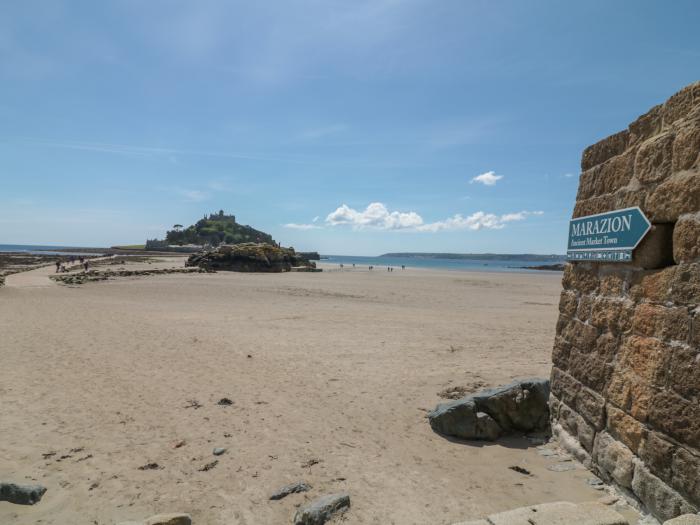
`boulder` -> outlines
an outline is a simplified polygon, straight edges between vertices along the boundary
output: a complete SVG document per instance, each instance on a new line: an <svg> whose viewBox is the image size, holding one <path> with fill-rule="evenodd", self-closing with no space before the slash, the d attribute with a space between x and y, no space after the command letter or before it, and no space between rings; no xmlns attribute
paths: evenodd
<svg viewBox="0 0 700 525"><path fill-rule="evenodd" d="M208 271L268 272L282 272L291 271L292 267L316 267L314 263L296 253L293 248L284 248L269 244L259 243L244 243L232 245L222 245L211 251L197 253L190 256L185 265L189 267L197 266Z"/></svg>
<svg viewBox="0 0 700 525"><path fill-rule="evenodd" d="M473 400L468 397L439 405L428 415L431 427L434 431L444 435L457 437L462 439L485 440L495 441L501 434L501 428L492 417L484 412L479 412Z"/></svg>
<svg viewBox="0 0 700 525"><path fill-rule="evenodd" d="M435 432L464 439L495 440L502 434L516 432L539 432L548 430L549 422L549 381L545 379L525 379L497 388L482 391L452 402L438 405L428 416L431 427Z"/></svg>
<svg viewBox="0 0 700 525"><path fill-rule="evenodd" d="M344 512L350 507L350 498L348 494L344 493L337 493L323 496L300 508L296 513L293 521L294 525L323 525L336 514Z"/></svg>
<svg viewBox="0 0 700 525"><path fill-rule="evenodd" d="M40 485L21 485L13 483L4 482L0 482L0 501L5 501L16 504L25 505L34 505L40 501L47 489Z"/></svg>

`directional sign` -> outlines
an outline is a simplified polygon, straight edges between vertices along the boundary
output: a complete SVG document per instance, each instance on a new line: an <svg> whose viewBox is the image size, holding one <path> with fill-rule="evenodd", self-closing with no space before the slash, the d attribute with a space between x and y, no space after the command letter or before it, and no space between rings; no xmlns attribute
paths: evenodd
<svg viewBox="0 0 700 525"><path fill-rule="evenodd" d="M579 218L571 220L569 226L569 237L567 251L567 259L572 261L581 260L589 260L605 262L624 262L632 260L632 252L651 228L651 224L639 207L628 208Z"/></svg>

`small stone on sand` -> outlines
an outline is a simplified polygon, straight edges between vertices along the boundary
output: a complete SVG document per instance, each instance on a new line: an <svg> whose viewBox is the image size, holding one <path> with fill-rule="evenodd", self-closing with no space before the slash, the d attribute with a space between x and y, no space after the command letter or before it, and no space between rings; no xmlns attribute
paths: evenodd
<svg viewBox="0 0 700 525"><path fill-rule="evenodd" d="M564 462L548 466L547 469L554 472L562 472L574 470L576 469L576 465L571 462Z"/></svg>
<svg viewBox="0 0 700 525"><path fill-rule="evenodd" d="M199 471L204 472L208 471L212 469L218 464L218 460L215 460L211 462L206 464L201 468L200 467Z"/></svg>
<svg viewBox="0 0 700 525"><path fill-rule="evenodd" d="M0 501L5 501L16 504L25 505L34 505L40 501L47 489L40 485L21 485L13 483L4 482L0 482Z"/></svg>
<svg viewBox="0 0 700 525"><path fill-rule="evenodd" d="M279 500L291 494L305 492L309 491L312 487L306 483L302 481L284 486L279 489L269 497L270 500Z"/></svg>
<svg viewBox="0 0 700 525"><path fill-rule="evenodd" d="M323 496L300 508L296 513L293 521L294 525L323 525L335 515L345 511L350 507L350 498L348 494L344 493Z"/></svg>

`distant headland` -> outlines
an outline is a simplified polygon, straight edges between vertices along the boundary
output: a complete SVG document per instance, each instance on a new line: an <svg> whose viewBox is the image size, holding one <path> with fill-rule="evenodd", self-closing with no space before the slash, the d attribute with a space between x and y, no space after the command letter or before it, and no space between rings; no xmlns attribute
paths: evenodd
<svg viewBox="0 0 700 525"><path fill-rule="evenodd" d="M504 254L482 253L467 253L463 254L455 253L439 253L405 252L399 252L395 253L387 253L380 256L383 257L396 257L409 258L432 259L467 260L495 260L508 261L512 260L521 261L565 261L565 255L553 254Z"/></svg>

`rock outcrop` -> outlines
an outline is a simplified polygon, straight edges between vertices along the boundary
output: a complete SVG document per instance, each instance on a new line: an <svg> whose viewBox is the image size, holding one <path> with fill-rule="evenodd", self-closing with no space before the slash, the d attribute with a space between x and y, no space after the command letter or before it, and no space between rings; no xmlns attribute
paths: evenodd
<svg viewBox="0 0 700 525"><path fill-rule="evenodd" d="M211 251L197 253L188 258L186 266L196 266L211 271L264 272L289 272L294 267L316 267L314 263L295 252L293 248L284 248L269 244L261 243L244 243L233 245L223 245Z"/></svg>
<svg viewBox="0 0 700 525"><path fill-rule="evenodd" d="M652 223L652 229L634 252L630 263L573 262L565 269L552 359L551 398L552 427L561 444L606 481L615 484L636 497L655 517L664 520L700 509L700 81L681 90L662 105L656 106L624 130L584 150L574 218L638 205Z"/></svg>
<svg viewBox="0 0 700 525"><path fill-rule="evenodd" d="M89 282L103 281L123 277L134 277L183 273L208 273L208 270L201 268L165 268L161 269L135 270L92 270L88 272L80 272L50 275L49 278L61 284L70 285L80 285Z"/></svg>
<svg viewBox="0 0 700 525"><path fill-rule="evenodd" d="M473 440L495 440L502 435L517 432L529 433L547 431L549 427L549 412L548 408L549 388L549 380L533 378L520 380L499 388L489 389L470 395L458 400L438 405L428 416L431 427L434 431L444 435Z"/></svg>

